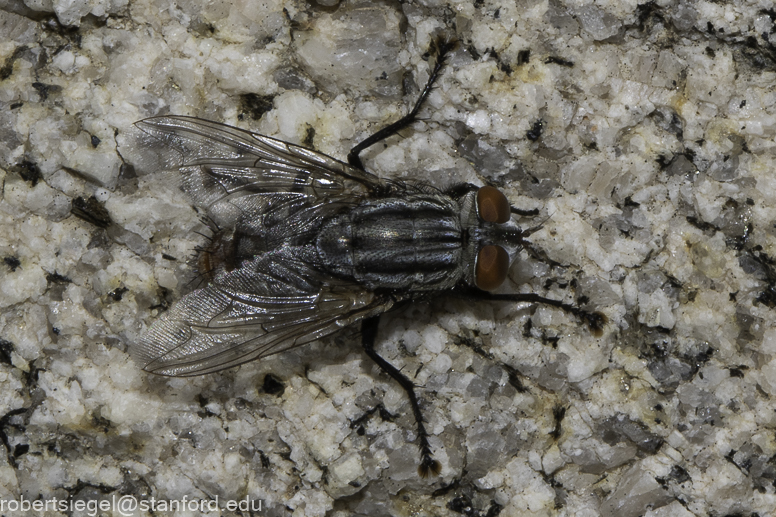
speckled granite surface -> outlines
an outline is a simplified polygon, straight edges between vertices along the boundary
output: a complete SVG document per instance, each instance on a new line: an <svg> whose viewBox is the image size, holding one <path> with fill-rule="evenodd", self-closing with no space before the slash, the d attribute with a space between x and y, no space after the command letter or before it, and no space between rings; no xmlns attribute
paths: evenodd
<svg viewBox="0 0 776 517"><path fill-rule="evenodd" d="M2 0L0 15L0 257L0 497L3 501L38 500L97 501L133 495L138 501L260 499L262 515L538 515L611 516L772 515L776 510L776 248L776 12L772 2L661 1L657 2L464 1L315 3L279 0L224 2ZM558 310L441 299L384 318L377 349L416 380L442 475L419 480L410 408L403 392L360 351L357 336L347 334L219 374L189 380L147 376L125 352L184 288L199 221L185 197L154 171L144 169L142 152L129 138L133 121L157 114L187 114L225 122L344 157L355 142L404 113L428 75L428 41L442 29L462 41L431 97L422 123L362 155L367 168L384 177L423 179L441 187L463 181L497 184L521 209L539 208L544 228L531 237L552 262L523 257L510 271L510 289L588 303L611 319L602 338L597 338ZM379 402L399 417L392 422L373 415L350 427Z"/></svg>

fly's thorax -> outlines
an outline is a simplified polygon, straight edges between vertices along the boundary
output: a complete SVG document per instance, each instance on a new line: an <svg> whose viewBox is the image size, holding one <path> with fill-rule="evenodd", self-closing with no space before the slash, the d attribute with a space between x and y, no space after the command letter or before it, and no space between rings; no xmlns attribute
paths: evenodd
<svg viewBox="0 0 776 517"><path fill-rule="evenodd" d="M321 229L316 240L316 246L320 260L326 269L337 276L345 278L352 278L354 269L353 262L352 237L352 222L347 212L334 217L325 223Z"/></svg>
<svg viewBox="0 0 776 517"><path fill-rule="evenodd" d="M446 289L456 285L464 275L464 255L465 237L461 223L460 205L450 197L442 194L410 194L399 198L387 198L368 201L341 213L324 224L317 237L317 247L320 260L326 269L339 277L354 280L371 289L418 290L422 291Z"/></svg>

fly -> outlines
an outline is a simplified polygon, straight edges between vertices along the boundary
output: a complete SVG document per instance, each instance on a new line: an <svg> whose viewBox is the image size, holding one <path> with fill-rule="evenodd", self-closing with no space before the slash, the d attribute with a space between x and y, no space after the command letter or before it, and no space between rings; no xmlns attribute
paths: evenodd
<svg viewBox="0 0 776 517"><path fill-rule="evenodd" d="M512 207L498 188L465 184L443 191L425 183L384 180L366 171L358 157L363 150L412 124L441 72L452 43L436 43L437 61L417 102L408 114L353 147L346 163L309 149L218 123L185 116L160 116L137 122L139 128L182 156L182 164L177 168L185 193L206 213L213 234L208 245L199 250L198 266L206 284L183 297L155 322L133 350L147 372L171 376L192 376L216 372L309 343L350 327L359 326L364 352L403 387L410 401L417 428L421 477L439 473L441 466L433 457L414 383L374 350L380 315L411 301L446 293L482 300L541 303L557 307L584 321L597 334L606 318L573 305L529 293L499 294L490 293L504 282L511 261L523 247L530 250L529 234L536 229L523 230L511 221L514 214L534 214Z"/></svg>

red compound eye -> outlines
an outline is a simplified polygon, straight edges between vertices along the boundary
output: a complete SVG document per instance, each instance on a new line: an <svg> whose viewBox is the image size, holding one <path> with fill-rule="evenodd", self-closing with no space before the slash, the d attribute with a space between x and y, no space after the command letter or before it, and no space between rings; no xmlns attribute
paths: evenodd
<svg viewBox="0 0 776 517"><path fill-rule="evenodd" d="M475 283L478 288L487 291L493 290L497 288L503 283L506 278L509 265L509 257L506 251L502 247L493 245L487 245L480 249L478 253L475 269Z"/></svg>
<svg viewBox="0 0 776 517"><path fill-rule="evenodd" d="M505 223L511 218L511 211L509 203L503 193L494 187L488 186L484 186L479 189L477 193L477 202L478 212L481 219L487 222L496 223Z"/></svg>

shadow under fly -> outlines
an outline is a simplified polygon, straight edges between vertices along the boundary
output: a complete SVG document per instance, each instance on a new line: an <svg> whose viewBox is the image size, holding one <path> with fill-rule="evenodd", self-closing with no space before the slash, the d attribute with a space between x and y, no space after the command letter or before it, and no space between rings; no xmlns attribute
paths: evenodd
<svg viewBox="0 0 776 517"><path fill-rule="evenodd" d="M444 191L425 183L383 180L365 170L358 155L364 150L412 124L439 76L453 44L439 40L433 47L437 59L420 97L407 115L353 147L346 163L302 147L218 123L184 116L160 116L137 122L137 126L164 148L176 151L183 160L177 168L184 192L205 212L213 234L199 252L198 266L205 284L183 297L155 322L133 351L147 372L171 376L191 376L215 372L290 349L359 325L363 350L378 366L399 383L409 397L416 424L420 454L419 475L439 474L440 464L433 457L414 383L375 351L379 319L385 312L412 301L444 294L491 301L540 303L556 307L582 320L597 334L606 318L571 304L531 294L498 294L490 293L504 282L510 263L524 247L530 251L529 230L523 230L511 221L513 214L532 215L510 206L505 196L494 187L463 184Z"/></svg>

